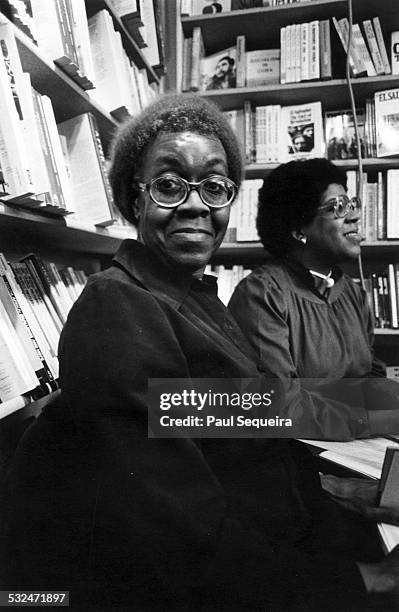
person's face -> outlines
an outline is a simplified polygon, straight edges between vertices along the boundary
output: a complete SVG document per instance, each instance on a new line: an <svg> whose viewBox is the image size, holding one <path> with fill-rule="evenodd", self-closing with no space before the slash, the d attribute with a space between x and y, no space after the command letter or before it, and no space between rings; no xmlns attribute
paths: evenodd
<svg viewBox="0 0 399 612"><path fill-rule="evenodd" d="M303 233L307 239L305 252L310 264L325 264L329 268L333 265L340 263L347 260L356 258L360 253L360 246L361 238L359 224L360 215L359 211L351 211L345 218L334 218L334 211L320 211L309 225L303 228ZM320 197L320 206L326 204L331 198L346 194L344 187L338 184L330 184Z"/></svg>
<svg viewBox="0 0 399 612"><path fill-rule="evenodd" d="M170 266L199 275L221 243L228 225L231 205L217 209L212 209L202 202L199 195L195 190L191 190L186 201L175 208L164 208L151 201L148 191L141 192L137 200L138 224L139 240L145 244L159 257L163 258ZM227 162L225 150L219 140L190 132L159 134L147 149L137 178L142 182L148 183L154 178L166 173L174 173L191 182L197 182L213 174L227 176Z"/></svg>
<svg viewBox="0 0 399 612"><path fill-rule="evenodd" d="M304 136L300 135L298 136L296 136L293 140L293 144L296 151L302 151L306 150L306 141Z"/></svg>
<svg viewBox="0 0 399 612"><path fill-rule="evenodd" d="M311 127L306 127L308 128L304 128L302 132L305 137L308 138L312 138L313 136L313 128Z"/></svg>
<svg viewBox="0 0 399 612"><path fill-rule="evenodd" d="M224 76L228 73L230 69L230 65L227 59L223 59L218 62L215 69L215 75L219 78L225 77Z"/></svg>

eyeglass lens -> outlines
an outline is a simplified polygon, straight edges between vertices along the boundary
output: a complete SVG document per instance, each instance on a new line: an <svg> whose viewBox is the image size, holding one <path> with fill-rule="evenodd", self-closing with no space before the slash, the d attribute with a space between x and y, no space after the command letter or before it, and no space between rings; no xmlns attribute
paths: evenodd
<svg viewBox="0 0 399 612"><path fill-rule="evenodd" d="M153 199L160 204L172 206L180 204L186 199L191 185L186 181L180 177L172 175L166 175L154 179L151 183L150 191ZM209 177L200 182L198 185L191 186L198 191L203 202L208 205L215 207L223 206L230 202L234 196L234 187L223 177Z"/></svg>

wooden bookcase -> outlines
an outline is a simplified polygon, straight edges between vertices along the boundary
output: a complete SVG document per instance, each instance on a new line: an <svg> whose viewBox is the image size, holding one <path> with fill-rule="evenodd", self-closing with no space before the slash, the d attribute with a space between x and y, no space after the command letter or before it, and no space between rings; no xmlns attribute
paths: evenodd
<svg viewBox="0 0 399 612"><path fill-rule="evenodd" d="M238 35L245 34L247 49L280 48L280 28L286 25L348 16L348 0L311 0L307 2L279 6L254 8L210 15L181 16L181 24L184 37L191 37L194 27L201 27L206 55L234 46ZM335 78L331 80L269 85L260 87L202 91L198 93L214 102L224 111L243 108L244 101L250 101L252 106L272 104L290 105L321 101L323 112L350 108L350 99L346 81L343 73L341 78ZM353 23L379 16L388 53L391 31L399 29L399 12L393 0L353 0ZM362 257L365 274L384 271L388 263L399 262L399 240L381 240L362 244ZM252 268L262 261L264 254L262 246L254 242L248 243L239 242L232 244L223 244L215 259L215 264L241 264ZM352 84L357 107L364 106L366 98L373 97L374 92L399 87L399 75L353 78ZM376 344L378 353L391 364L399 365L399 330L379 329L376 333ZM393 158L368 158L363 161L363 172L399 168L399 157ZM277 164L251 164L246 167L246 179L264 178ZM349 159L333 162L347 170L354 170L357 166L357 160ZM358 271L352 266L348 271L358 277Z"/></svg>
<svg viewBox="0 0 399 612"><path fill-rule="evenodd" d="M0 238L1 250L11 262L30 252L35 252L48 261L52 261L58 266L71 266L84 270L88 274L101 270L108 265L113 255L124 238L135 236L135 228L111 226L105 228L67 223L64 217L58 217L3 203L0 193ZM73 79L45 56L29 37L15 25L13 27L23 71L30 74L32 87L41 94L49 96L52 102L57 123L87 112L92 113L96 119L104 151L106 154L111 140L121 121L105 110ZM40 412L42 408L55 394L26 405L23 397L0 404L0 470L5 459L7 440L12 440L8 432L22 432L27 422ZM149 83L160 84L160 78L153 68L146 60L141 50L119 17L114 13L111 3L106 0L86 0L86 9L88 18L99 10L107 9L111 15L115 30L120 32L125 51L138 68L146 70Z"/></svg>

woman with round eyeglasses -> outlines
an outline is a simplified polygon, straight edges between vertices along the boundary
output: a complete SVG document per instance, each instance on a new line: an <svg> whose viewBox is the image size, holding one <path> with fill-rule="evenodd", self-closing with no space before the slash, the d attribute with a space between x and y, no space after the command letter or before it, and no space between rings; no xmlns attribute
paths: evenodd
<svg viewBox="0 0 399 612"><path fill-rule="evenodd" d="M260 238L270 258L241 282L232 296L229 307L256 352L259 363L288 383L286 413L307 415L309 432L306 437L315 439L348 440L376 434L399 431L399 385L386 380L384 366L373 357L373 321L365 292L348 276L341 271L340 264L356 259L360 254L361 232L360 223L361 203L357 197L349 197L346 192L346 173L325 159L312 159L304 161L293 161L280 166L270 173L259 192L257 227ZM383 406L386 412L378 411Z"/></svg>
<svg viewBox="0 0 399 612"><path fill-rule="evenodd" d="M110 177L116 203L125 217L138 226L138 240L124 240L109 269L91 276L63 331L59 350L62 399L40 416L24 437L11 464L1 510L5 518L1 533L6 562L0 564L0 584L2 589L69 590L72 609L132 610L153 612L229 610L322 610L326 599L334 610L366 605L368 591L387 587L379 583L399 564L399 552L373 567L352 549L350 536L323 494L315 470L288 440L198 439L184 435L168 438L149 437L148 379L164 379L227 378L264 381L247 341L227 309L217 298L216 278L203 275L205 265L221 243L243 172L237 139L220 111L197 95L162 97L125 126L115 141ZM392 580L388 587L394 589L398 580Z"/></svg>

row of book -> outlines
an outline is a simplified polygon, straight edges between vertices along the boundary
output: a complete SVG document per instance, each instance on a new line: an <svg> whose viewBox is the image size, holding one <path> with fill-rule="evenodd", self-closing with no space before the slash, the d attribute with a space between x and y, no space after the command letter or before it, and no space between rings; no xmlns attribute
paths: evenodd
<svg viewBox="0 0 399 612"><path fill-rule="evenodd" d="M264 7L273 7L305 2L309 2L312 0L221 0L217 1L209 0L181 0L181 16L188 16L201 14L210 15L228 12L230 11Z"/></svg>
<svg viewBox="0 0 399 612"><path fill-rule="evenodd" d="M57 124L50 98L40 94L31 87L29 74L23 72L13 31L12 24L0 24L1 55L0 60L0 164L4 182L2 200L12 204L59 214L73 213L73 217L85 227L111 225L119 217L113 202L102 145L94 116L88 112Z"/></svg>
<svg viewBox="0 0 399 612"><path fill-rule="evenodd" d="M388 169L387 171L369 172L362 174L362 183L359 187L359 194L362 202L361 217L361 227L362 235L366 243L372 243L379 240L399 239L399 169ZM353 169L347 172L347 183L349 195L356 195L358 186L358 172Z"/></svg>
<svg viewBox="0 0 399 612"><path fill-rule="evenodd" d="M86 280L85 272L68 267L60 270L52 263L47 263L34 254L29 254L17 262L7 262L4 255L0 253L0 401L4 402L25 394L34 399L57 389L58 367L57 351L60 333L70 309L82 290Z"/></svg>
<svg viewBox="0 0 399 612"><path fill-rule="evenodd" d="M29 29L32 37L37 43L39 51L45 58L54 62L83 88L88 91L89 95L108 112L123 112L132 115L136 114L157 94L157 86L149 83L146 68L139 68L128 56L123 46L120 32L115 30L113 18L108 10L103 9L87 19L85 0L31 0L31 17ZM9 16L17 23L21 23L12 12Z"/></svg>
<svg viewBox="0 0 399 612"><path fill-rule="evenodd" d="M387 270L381 274L374 273L367 279L365 279L365 286L367 293L368 299L374 315L375 327L379 329L387 328L392 329L399 329L399 263L392 264L388 265Z"/></svg>
<svg viewBox="0 0 399 612"><path fill-rule="evenodd" d="M354 159L358 156L358 134L362 157L385 157L399 155L399 88L374 93L374 99L366 100L366 107L357 109L356 114L357 130L355 124L355 118L351 109L324 112L324 126L321 102L287 106L273 105L259 105L255 107L247 100L243 108L226 111L226 115L243 146L247 163L272 163L285 162L293 159L325 156L331 160Z"/></svg>
<svg viewBox="0 0 399 612"><path fill-rule="evenodd" d="M314 80L325 80L333 78L333 68L342 77L344 73L344 60L349 33L349 24L347 18L333 19L336 42L331 32L331 20L327 19L285 26L280 29L280 48L248 50L245 35L238 35L234 45L209 55L205 55L201 26L193 27L192 37L185 38L183 42L183 72L182 87L183 91L201 91L232 88L255 87L279 83L284 84ZM359 24L353 24L353 41L350 51L350 64L353 76L374 76L399 72L399 32L391 32L391 51L392 69L389 61L379 19L379 17L362 21L363 35Z"/></svg>

